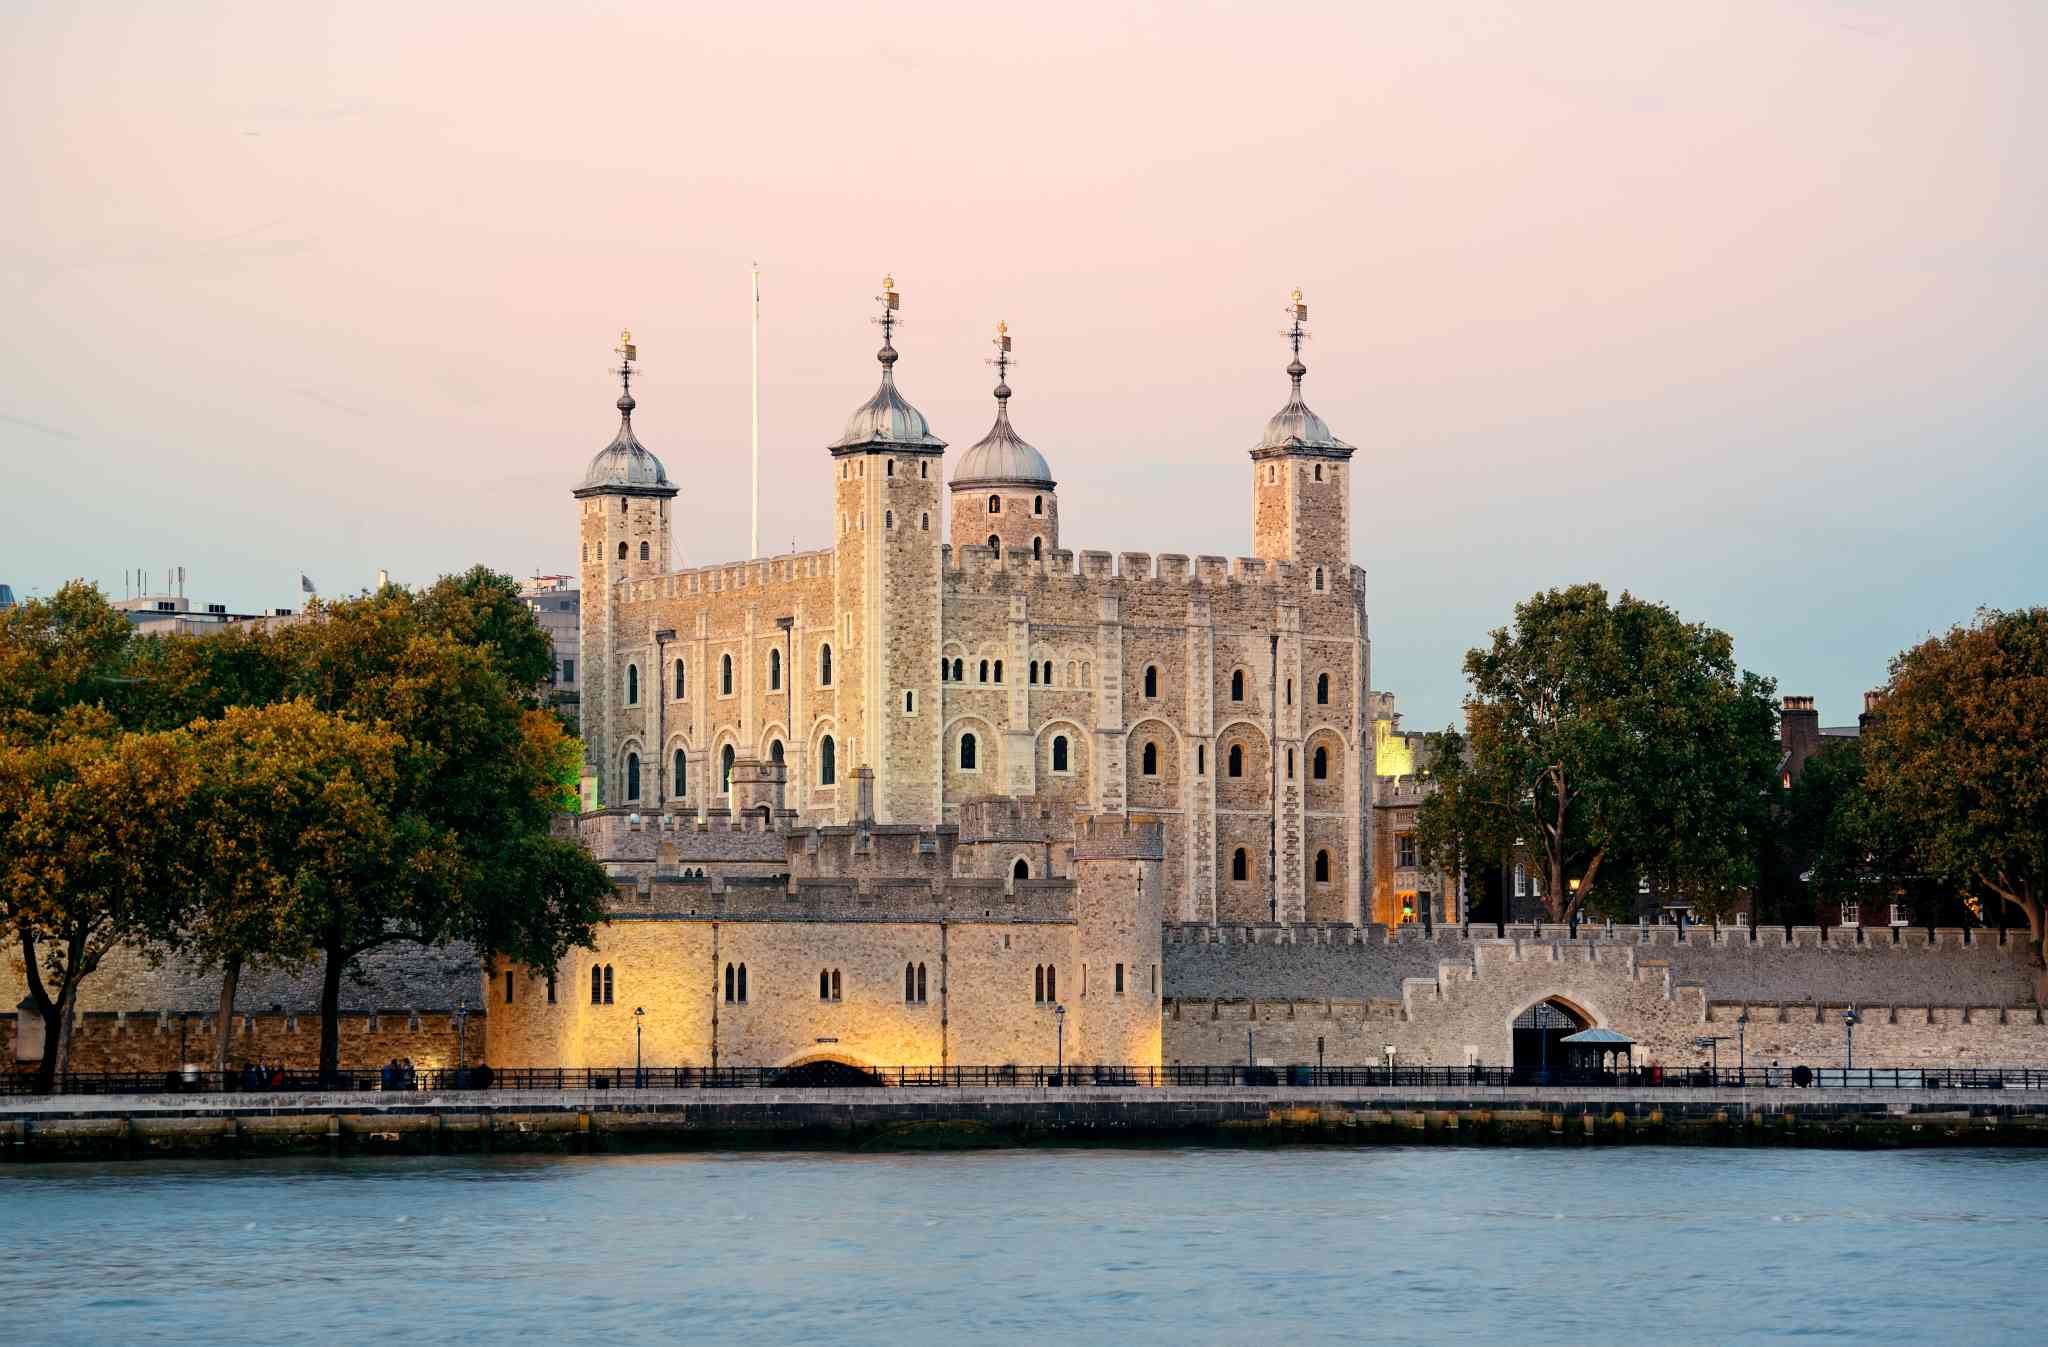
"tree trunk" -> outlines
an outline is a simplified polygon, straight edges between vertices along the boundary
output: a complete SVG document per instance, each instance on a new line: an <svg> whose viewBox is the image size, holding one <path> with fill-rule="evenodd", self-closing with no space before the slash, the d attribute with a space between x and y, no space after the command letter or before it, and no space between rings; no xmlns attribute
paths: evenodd
<svg viewBox="0 0 2048 1347"><path fill-rule="evenodd" d="M37 1093L48 1094L53 1091L55 1082L58 1011L42 980L35 937L27 925L19 927L19 937L22 945L25 976L30 998L44 1025L43 1051L36 1073L35 1089Z"/></svg>
<svg viewBox="0 0 2048 1347"><path fill-rule="evenodd" d="M323 1084L338 1071L339 1039L339 1004L342 973L348 957L337 944L329 944L324 951L323 981L321 1007L322 1016L319 1067Z"/></svg>
<svg viewBox="0 0 2048 1347"><path fill-rule="evenodd" d="M223 965L211 1068L214 1072L226 1072L231 1039L236 997L242 961L240 955L227 957Z"/></svg>

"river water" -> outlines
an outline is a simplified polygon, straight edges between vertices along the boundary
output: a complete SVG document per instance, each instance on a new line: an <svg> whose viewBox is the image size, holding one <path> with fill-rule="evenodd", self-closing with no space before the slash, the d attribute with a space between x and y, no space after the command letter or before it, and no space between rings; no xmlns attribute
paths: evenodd
<svg viewBox="0 0 2048 1347"><path fill-rule="evenodd" d="M1880 1153L1639 1148L1571 1151L1393 1149L1045 1150L879 1157L813 1153L39 1166L0 1168L0 1342L11 1344L579 1343L1028 1344L1468 1343L2038 1343L2038 1251L2048 1239L2048 1154L1982 1151Z"/></svg>

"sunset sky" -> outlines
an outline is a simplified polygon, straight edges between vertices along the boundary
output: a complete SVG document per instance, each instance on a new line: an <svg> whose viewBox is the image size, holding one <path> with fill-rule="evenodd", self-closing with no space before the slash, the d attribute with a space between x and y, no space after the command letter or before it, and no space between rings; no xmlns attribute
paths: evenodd
<svg viewBox="0 0 2048 1347"><path fill-rule="evenodd" d="M891 270L905 299L898 382L958 456L991 422L989 334L1005 318L1017 344L1012 419L1054 467L1069 547L1235 554L1249 552L1249 448L1286 395L1282 307L1296 285L1311 303L1308 400L1358 450L1353 552L1370 573L1375 686L1398 693L1410 727L1438 727L1458 713L1461 655L1533 590L1591 578L1732 631L1739 660L1847 722L1893 652L1986 606L2048 602L2048 150L2048 4L978 5L136 4L10 2L0 14L0 308L0 579L25 595L82 575L120 595L124 570L187 567L191 597L241 607L296 605L301 570L330 594L485 563L516 573L575 569L574 483L616 426L610 349L630 326L645 362L635 426L680 485L678 551L695 565L747 551L748 263L763 267L764 548L829 542L828 444L876 381L872 297Z"/></svg>

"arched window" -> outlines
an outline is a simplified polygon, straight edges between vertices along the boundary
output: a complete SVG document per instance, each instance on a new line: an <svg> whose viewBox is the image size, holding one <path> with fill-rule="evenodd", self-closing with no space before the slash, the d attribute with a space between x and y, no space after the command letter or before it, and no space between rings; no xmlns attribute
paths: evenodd
<svg viewBox="0 0 2048 1347"><path fill-rule="evenodd" d="M1319 883L1327 883L1330 879L1330 859L1328 850L1317 850L1314 866L1314 880Z"/></svg>
<svg viewBox="0 0 2048 1347"><path fill-rule="evenodd" d="M1243 751L1241 745L1231 745L1228 756L1228 775L1233 778L1241 778L1243 774Z"/></svg>
<svg viewBox="0 0 2048 1347"><path fill-rule="evenodd" d="M1319 745L1314 751L1312 761L1312 773L1314 780L1327 780L1328 770L1328 756L1327 749Z"/></svg>
<svg viewBox="0 0 2048 1347"><path fill-rule="evenodd" d="M591 1005L602 1005L602 967L594 965L591 970Z"/></svg>
<svg viewBox="0 0 2048 1347"><path fill-rule="evenodd" d="M904 996L906 1003L914 1003L916 999L916 972L914 964L906 963L905 973Z"/></svg>
<svg viewBox="0 0 2048 1347"><path fill-rule="evenodd" d="M625 766L625 796L630 801L638 801L641 797L640 760L638 754L629 752L626 757Z"/></svg>
<svg viewBox="0 0 2048 1347"><path fill-rule="evenodd" d="M958 764L961 770L977 770L977 742L974 733L968 732L961 735L958 752Z"/></svg>
<svg viewBox="0 0 2048 1347"><path fill-rule="evenodd" d="M830 1000L830 975L828 970L820 970L819 995L821 1001Z"/></svg>
<svg viewBox="0 0 2048 1347"><path fill-rule="evenodd" d="M1045 1002L1045 970L1043 965L1037 965L1034 969L1034 1002L1041 1003Z"/></svg>
<svg viewBox="0 0 2048 1347"><path fill-rule="evenodd" d="M885 510L885 530L893 530L893 510Z"/></svg>
<svg viewBox="0 0 2048 1347"><path fill-rule="evenodd" d="M734 965L729 963L725 966L724 975L724 999L726 1003L734 1003L736 999L736 974Z"/></svg>
<svg viewBox="0 0 2048 1347"><path fill-rule="evenodd" d="M995 534L990 534L988 540L987 544L991 552L999 554L1001 549L999 536Z"/></svg>
<svg viewBox="0 0 2048 1347"><path fill-rule="evenodd" d="M952 675L953 681L963 681L964 675L964 660L956 658L953 662L952 671Z"/></svg>
<svg viewBox="0 0 2048 1347"><path fill-rule="evenodd" d="M646 541L642 541L639 545L639 560L646 561L650 559L649 545Z"/></svg>
<svg viewBox="0 0 2048 1347"><path fill-rule="evenodd" d="M921 514L921 521L920 526L922 531L929 531L930 523L930 514L927 512Z"/></svg>
<svg viewBox="0 0 2048 1347"><path fill-rule="evenodd" d="M729 743L721 750L721 793L731 793L732 771L736 755L733 745Z"/></svg>
<svg viewBox="0 0 2048 1347"><path fill-rule="evenodd" d="M684 699L686 694L686 676L685 663L680 659L676 659L673 665L673 698L679 700Z"/></svg>
<svg viewBox="0 0 2048 1347"><path fill-rule="evenodd" d="M1329 695L1330 679L1327 673L1318 675L1316 696L1317 704L1322 705L1327 705L1329 701Z"/></svg>
<svg viewBox="0 0 2048 1347"><path fill-rule="evenodd" d="M1038 560L1042 559L1042 549L1043 541L1042 537L1034 536L1032 544L1032 551L1034 560Z"/></svg>
<svg viewBox="0 0 2048 1347"><path fill-rule="evenodd" d="M1202 776L1206 774L1206 744L1197 744L1197 775Z"/></svg>
<svg viewBox="0 0 2048 1347"><path fill-rule="evenodd" d="M785 758L785 752L783 742L777 739L771 741L769 754L770 760L773 764L780 765L784 764Z"/></svg>
<svg viewBox="0 0 2048 1347"><path fill-rule="evenodd" d="M832 682L832 652L829 643L820 646L820 686L829 686Z"/></svg>
<svg viewBox="0 0 2048 1347"><path fill-rule="evenodd" d="M1054 737L1052 744L1052 771L1057 772L1065 772L1069 770L1069 744L1066 736L1060 735Z"/></svg>
<svg viewBox="0 0 2048 1347"><path fill-rule="evenodd" d="M978 677L978 681L986 684L989 680L990 667L988 660L982 660L979 665Z"/></svg>
<svg viewBox="0 0 2048 1347"><path fill-rule="evenodd" d="M1288 780L1294 779L1295 771L1295 750L1291 747L1286 750L1286 775Z"/></svg>
<svg viewBox="0 0 2048 1347"><path fill-rule="evenodd" d="M639 682L637 666L629 664L627 669L626 690L626 700L628 705L637 705L639 697Z"/></svg>
<svg viewBox="0 0 2048 1347"><path fill-rule="evenodd" d="M1156 776L1158 772L1158 749L1156 743L1148 741L1143 747L1141 758L1142 764L1141 768L1142 774L1148 777Z"/></svg>
<svg viewBox="0 0 2048 1347"><path fill-rule="evenodd" d="M1325 589L1324 576L1324 569L1319 566L1315 568L1314 577L1314 587L1316 591L1321 592Z"/></svg>
<svg viewBox="0 0 2048 1347"><path fill-rule="evenodd" d="M914 690L906 690L904 694L904 711L906 715L915 713L915 700L916 694Z"/></svg>
<svg viewBox="0 0 2048 1347"><path fill-rule="evenodd" d="M1034 515L1044 515L1043 496L1034 496L1033 505L1033 511Z"/></svg>
<svg viewBox="0 0 2048 1347"><path fill-rule="evenodd" d="M916 1001L921 1004L927 1002L927 976L926 965L921 962L917 965L916 974Z"/></svg>
<svg viewBox="0 0 2048 1347"><path fill-rule="evenodd" d="M1243 702L1245 693L1245 676L1242 670L1233 671L1231 682L1231 701L1236 702Z"/></svg>
<svg viewBox="0 0 2048 1347"><path fill-rule="evenodd" d="M1001 505L1001 501L999 495L991 494L988 500L988 513L992 515L1000 513Z"/></svg>
<svg viewBox="0 0 2048 1347"><path fill-rule="evenodd" d="M741 962L738 966L738 978L737 982L738 994L738 1001L742 1003L746 1002L748 998L748 989L747 968L745 964Z"/></svg>
<svg viewBox="0 0 2048 1347"><path fill-rule="evenodd" d="M842 998L842 990L841 971L834 968L831 972L830 986L831 992L831 1000L838 1001Z"/></svg>
<svg viewBox="0 0 2048 1347"><path fill-rule="evenodd" d="M780 650L771 648L769 663L769 687L771 691L780 690L782 679L782 664Z"/></svg>
<svg viewBox="0 0 2048 1347"><path fill-rule="evenodd" d="M833 736L827 735L822 739L820 747L820 774L819 785L824 786L832 786L836 784L836 751Z"/></svg>
<svg viewBox="0 0 2048 1347"><path fill-rule="evenodd" d="M1013 863L1012 874L1013 880L1028 880L1030 876L1028 861L1020 857Z"/></svg>
<svg viewBox="0 0 2048 1347"><path fill-rule="evenodd" d="M628 544L622 540L618 545L617 560L624 561L628 559ZM624 503L622 499L622 507Z"/></svg>
<svg viewBox="0 0 2048 1347"><path fill-rule="evenodd" d="M608 1005L614 1004L614 973L612 965L607 964L603 966L603 1004Z"/></svg>
<svg viewBox="0 0 2048 1347"><path fill-rule="evenodd" d="M1148 665L1144 671L1143 682L1143 695L1149 699L1158 697L1158 671L1156 666Z"/></svg>
<svg viewBox="0 0 2048 1347"><path fill-rule="evenodd" d="M892 459L886 461L885 475L889 477L894 476L895 461ZM1320 469L1318 469L1318 476L1320 473Z"/></svg>
<svg viewBox="0 0 2048 1347"><path fill-rule="evenodd" d="M1057 1000L1056 981L1056 968L1052 965L1047 965L1045 970L1046 1000L1050 1002Z"/></svg>
<svg viewBox="0 0 2048 1347"><path fill-rule="evenodd" d="M1003 681L1003 661L999 659L994 662L993 669L993 682L1000 685Z"/></svg>
<svg viewBox="0 0 2048 1347"><path fill-rule="evenodd" d="M687 796L687 762L686 751L679 747L674 750L673 761L672 793L678 797Z"/></svg>
<svg viewBox="0 0 2048 1347"><path fill-rule="evenodd" d="M950 681L950 672L951 664L948 658L942 656L939 661L939 672L942 681Z"/></svg>
<svg viewBox="0 0 2048 1347"><path fill-rule="evenodd" d="M1231 877L1233 881L1246 881L1248 877L1248 855L1245 848L1239 847L1233 853L1231 867Z"/></svg>
<svg viewBox="0 0 2048 1347"><path fill-rule="evenodd" d="M1035 686L1038 682L1038 662L1034 660L1029 662L1028 683Z"/></svg>
<svg viewBox="0 0 2048 1347"><path fill-rule="evenodd" d="M733 662L730 653L721 656L721 684L720 691L722 696L729 696L733 694Z"/></svg>

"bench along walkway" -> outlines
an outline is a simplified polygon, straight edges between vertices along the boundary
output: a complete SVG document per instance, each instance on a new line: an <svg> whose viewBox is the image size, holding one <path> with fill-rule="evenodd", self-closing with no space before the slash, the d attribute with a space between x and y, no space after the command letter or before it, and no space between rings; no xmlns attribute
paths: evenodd
<svg viewBox="0 0 2048 1347"><path fill-rule="evenodd" d="M1574 1144L1632 1141L1736 1145L2048 1145L2048 1090L1599 1086L1468 1083L1457 1085L930 1087L921 1089L825 1088L458 1090L43 1096L0 1101L0 1151L13 1160L269 1155L735 1148L923 1149L1034 1144L1184 1144L1363 1143Z"/></svg>

